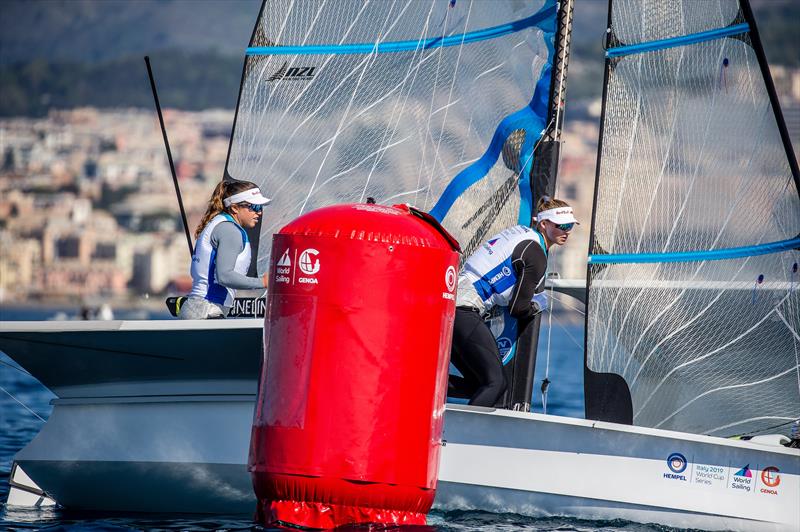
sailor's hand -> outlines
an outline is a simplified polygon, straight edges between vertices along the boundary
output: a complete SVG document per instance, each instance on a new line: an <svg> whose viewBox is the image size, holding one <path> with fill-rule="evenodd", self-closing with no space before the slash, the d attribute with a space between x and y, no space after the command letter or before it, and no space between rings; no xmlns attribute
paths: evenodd
<svg viewBox="0 0 800 532"><path fill-rule="evenodd" d="M265 289L269 288L268 287L268 273L264 273L262 277L262 284Z"/></svg>
<svg viewBox="0 0 800 532"><path fill-rule="evenodd" d="M548 298L545 292L541 292L534 295L532 299L532 304L536 313L544 312L548 307Z"/></svg>

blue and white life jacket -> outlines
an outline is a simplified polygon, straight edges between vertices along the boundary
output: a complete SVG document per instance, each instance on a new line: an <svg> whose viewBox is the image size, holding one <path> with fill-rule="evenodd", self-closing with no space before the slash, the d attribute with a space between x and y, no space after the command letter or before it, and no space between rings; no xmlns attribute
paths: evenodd
<svg viewBox="0 0 800 532"><path fill-rule="evenodd" d="M251 260L251 247L245 230L227 213L221 213L213 218L202 231L197 240L191 266L191 274L193 281L190 296L203 298L213 303L227 307L231 306L235 297L235 290L218 284L216 277L216 261L217 249L211 245L211 236L215 227L221 223L228 222L234 223L241 233L243 245L243 249L237 257L234 267L234 271L243 275L247 274Z"/></svg>
<svg viewBox="0 0 800 532"><path fill-rule="evenodd" d="M547 249L543 235L530 227L519 225L504 230L487 241L467 259L459 275L459 283L457 305L474 307L483 312L496 306L503 307L509 306L517 276L512 263L512 254L517 245L524 241L531 240L539 244L547 257Z"/></svg>

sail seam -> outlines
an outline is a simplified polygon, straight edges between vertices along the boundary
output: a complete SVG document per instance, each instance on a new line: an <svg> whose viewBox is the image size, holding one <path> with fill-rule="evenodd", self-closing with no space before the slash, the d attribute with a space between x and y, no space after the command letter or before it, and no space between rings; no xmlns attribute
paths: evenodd
<svg viewBox="0 0 800 532"><path fill-rule="evenodd" d="M740 420L720 426L714 428L703 432L708 435L712 435L716 432L736 426L757 421L770 420L781 420L786 421L786 423L782 423L774 427L770 427L756 431L774 429L792 423L797 418L791 417L773 415L775 416L758 416Z"/></svg>
<svg viewBox="0 0 800 532"><path fill-rule="evenodd" d="M356 54L391 53L440 48L455 46L494 39L518 32L534 26L551 16L551 10L548 5L544 8L529 17L508 23L484 29L442 37L436 37L420 40L409 40L379 43L328 44L295 46L272 46L248 47L245 55L324 55L335 54L339 55Z"/></svg>
<svg viewBox="0 0 800 532"><path fill-rule="evenodd" d="M745 331L723 345L709 352L695 358L682 363L672 368L659 382L652 390L644 402L642 406L634 416L634 422L641 415L643 409L656 394L658 391L672 375L684 368L706 359L718 353L735 344L755 330L765 321L768 319L773 312L789 298L789 293L779 301L775 307L764 315L759 321Z"/></svg>
<svg viewBox="0 0 800 532"><path fill-rule="evenodd" d="M755 381L732 385L722 386L712 389L706 391L689 401L666 417L664 419L654 426L654 428L661 428L665 423L678 414L700 399L713 393L735 389L750 387L756 385L763 384L784 376L797 370L800 366L799 364L795 366L787 369L780 373Z"/></svg>
<svg viewBox="0 0 800 532"><path fill-rule="evenodd" d="M606 58L620 57L627 55L657 51L665 49L699 43L745 33L749 32L750 28L747 22L735 25L682 36L645 42L637 44L616 47L606 50Z"/></svg>
<svg viewBox="0 0 800 532"><path fill-rule="evenodd" d="M791 239L753 246L711 250L684 252L658 253L624 254L603 254L589 255L588 264L655 263L688 262L742 258L775 253L800 248L800 236Z"/></svg>
<svg viewBox="0 0 800 532"><path fill-rule="evenodd" d="M397 134L401 119L413 87L421 68L427 60L420 49L415 49L399 88L398 97L392 106L391 114L381 140L381 146L387 142L391 143ZM362 190L362 194L359 201L363 202L371 179L378 166L382 161L386 152L383 151L375 157ZM433 5L431 5L420 39L427 33L431 16L433 12ZM423 189L419 187L419 179L418 177L417 188L409 193L414 193L414 202L416 202L419 193ZM386 96L382 97L378 101L388 98L396 89L392 89ZM406 90L406 83L414 72L408 90ZM360 113L355 117L360 117L365 111L378 103L376 102ZM391 198L382 199L381 203L388 202ZM400 13L405 14L408 5ZM394 23L389 30L394 29Z"/></svg>

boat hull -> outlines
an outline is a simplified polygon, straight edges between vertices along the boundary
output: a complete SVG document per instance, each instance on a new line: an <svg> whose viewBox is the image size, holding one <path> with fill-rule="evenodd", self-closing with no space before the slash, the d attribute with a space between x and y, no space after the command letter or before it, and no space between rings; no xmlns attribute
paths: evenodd
<svg viewBox="0 0 800 532"><path fill-rule="evenodd" d="M236 514L253 514L256 502L246 464L255 394L239 396L222 395L215 396L126 398L109 404L85 400L56 400L51 417L36 438L16 455L15 461L48 495L64 507L71 509L124 512Z"/></svg>
<svg viewBox="0 0 800 532"><path fill-rule="evenodd" d="M796 503L800 498L800 451L783 447L607 423L507 411L493 411L450 405L445 417L446 445L442 455L436 503L442 509L472 509L528 515L563 515L589 519L627 519L638 522L651 522L684 528L739 530L797 530L800 525L800 509ZM765 476L773 483L780 476L779 485L770 487L763 482L761 472L772 466L780 472ZM750 476L738 475L748 465Z"/></svg>
<svg viewBox="0 0 800 532"><path fill-rule="evenodd" d="M690 434L577 419L450 404L445 413L444 439L435 508L516 513L531 516L561 515L589 519L624 519L690 528L740 530L797 530L800 526L800 450ZM18 466L50 496L67 508L105 511L252 514L256 503L246 468L260 354L250 352L251 360L231 360L228 365L206 354L169 345L172 359L133 358L150 366L136 374L157 374L159 378L125 381L123 374L113 375L113 357L122 356L131 365L129 354L106 355L102 380L86 374L58 377L53 413L38 435L14 457ZM63 329L43 344L41 333L24 350L16 350L30 338L13 334L7 324L0 326L0 347L24 366L53 371L52 365L69 368L69 359L46 364L55 344L72 341L72 356L84 356ZM229 330L230 342L260 342L260 327ZM194 328L191 340L201 346L205 335L220 335L220 330ZM183 379L180 365L191 365L196 379ZM127 345L150 331L128 332ZM240 378L248 366L252 372L249 379ZM186 325L166 322L172 328ZM5 341L13 335L15 344Z"/></svg>

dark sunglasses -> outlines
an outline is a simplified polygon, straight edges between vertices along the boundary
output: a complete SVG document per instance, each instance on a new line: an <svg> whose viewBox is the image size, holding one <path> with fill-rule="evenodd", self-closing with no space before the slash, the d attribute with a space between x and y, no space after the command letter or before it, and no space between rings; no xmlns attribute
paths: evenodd
<svg viewBox="0 0 800 532"><path fill-rule="evenodd" d="M247 203L246 205L249 210L255 213L261 213L263 209L263 205L259 204L260 205L251 204Z"/></svg>
<svg viewBox="0 0 800 532"><path fill-rule="evenodd" d="M554 224L556 228L557 228L562 231L566 232L570 232L573 228L575 224L573 223L566 223L562 224Z"/></svg>

